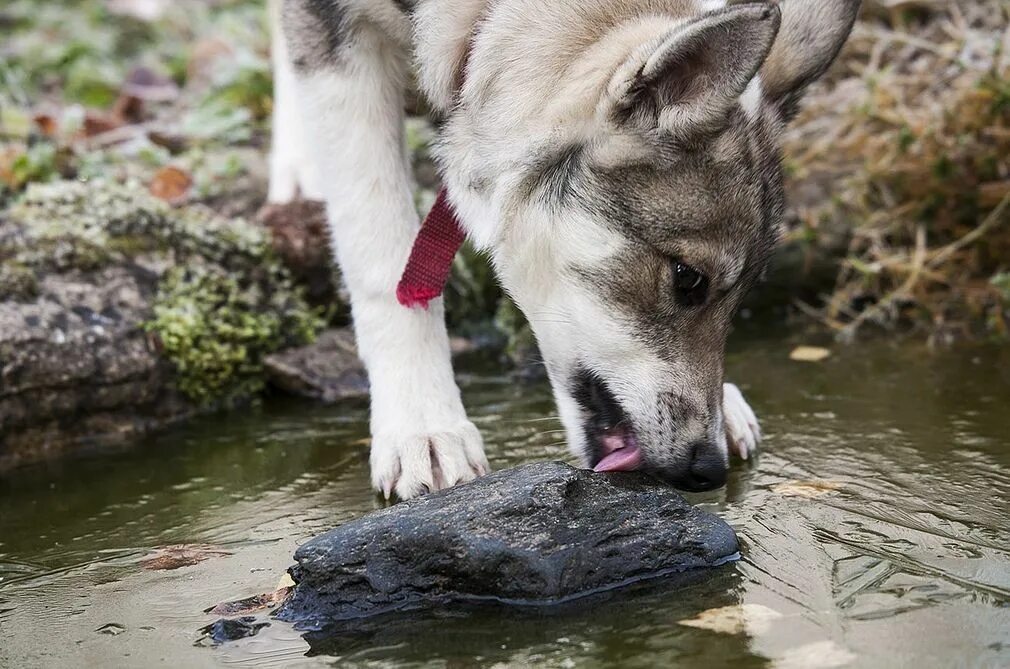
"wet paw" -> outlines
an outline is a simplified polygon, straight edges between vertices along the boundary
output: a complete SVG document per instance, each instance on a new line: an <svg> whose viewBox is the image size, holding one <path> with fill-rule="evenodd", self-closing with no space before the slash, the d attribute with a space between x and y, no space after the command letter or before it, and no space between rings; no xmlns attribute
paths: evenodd
<svg viewBox="0 0 1010 669"><path fill-rule="evenodd" d="M373 487L388 500L394 492L399 499L407 499L469 481L490 471L479 432L471 423L465 422L449 430L413 435L376 435L372 442L370 461Z"/></svg>
<svg viewBox="0 0 1010 669"><path fill-rule="evenodd" d="M748 459L751 454L755 453L762 437L760 427L755 414L747 403L739 389L733 384L725 383L724 390L723 409L727 442L730 452L738 455L743 459Z"/></svg>

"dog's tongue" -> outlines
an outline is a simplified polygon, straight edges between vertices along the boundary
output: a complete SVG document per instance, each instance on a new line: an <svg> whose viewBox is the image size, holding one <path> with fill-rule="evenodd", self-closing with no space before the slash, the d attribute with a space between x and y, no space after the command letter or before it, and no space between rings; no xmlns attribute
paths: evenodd
<svg viewBox="0 0 1010 669"><path fill-rule="evenodd" d="M597 472L630 471L638 469L642 463L642 454L635 437L622 430L618 430L607 434L601 439L605 455L593 469Z"/></svg>

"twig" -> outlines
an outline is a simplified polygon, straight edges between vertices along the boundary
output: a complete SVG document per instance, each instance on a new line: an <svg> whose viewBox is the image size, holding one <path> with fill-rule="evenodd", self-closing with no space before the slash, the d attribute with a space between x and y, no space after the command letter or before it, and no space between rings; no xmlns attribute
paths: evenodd
<svg viewBox="0 0 1010 669"><path fill-rule="evenodd" d="M917 284L926 260L926 236L925 227L920 224L916 231L916 249L913 264L912 272L902 285L881 298L876 304L860 313L853 321L845 325L839 332L838 337L843 341L851 341L860 327L869 320L874 320L893 306L896 301L909 295Z"/></svg>
<svg viewBox="0 0 1010 669"><path fill-rule="evenodd" d="M1005 214L1010 206L1010 193L1008 193L992 211L980 225L954 242L938 250L928 262L926 267L933 269L942 264L957 252L974 243L984 236L991 230L1004 222Z"/></svg>

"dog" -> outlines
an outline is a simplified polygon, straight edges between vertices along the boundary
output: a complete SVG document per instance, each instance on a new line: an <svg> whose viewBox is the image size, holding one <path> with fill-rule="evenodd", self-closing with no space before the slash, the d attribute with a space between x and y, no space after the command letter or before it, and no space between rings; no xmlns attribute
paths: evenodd
<svg viewBox="0 0 1010 669"><path fill-rule="evenodd" d="M269 198L280 203L300 192L326 201L334 252L350 294L355 334L371 382L371 481L385 497L409 498L473 479L489 471L480 433L468 419L454 379L441 299L424 308L405 308L394 294L419 228L403 126L405 91L412 70L441 127L434 151L454 213L472 244L488 253L502 285L528 318L539 343L569 446L586 465L601 471L643 469L686 491L716 489L726 481L730 452L747 459L762 440L758 421L736 386L724 382L724 348L733 315L746 292L760 279L779 236L784 202L778 139L806 90L833 62L855 22L860 0L788 0L727 5L723 0L277 0L274 9L277 100Z"/></svg>

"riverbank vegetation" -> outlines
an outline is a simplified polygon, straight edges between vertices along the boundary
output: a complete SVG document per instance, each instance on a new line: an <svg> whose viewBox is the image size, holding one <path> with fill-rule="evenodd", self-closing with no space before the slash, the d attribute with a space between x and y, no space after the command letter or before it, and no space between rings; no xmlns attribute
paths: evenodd
<svg viewBox="0 0 1010 669"><path fill-rule="evenodd" d="M792 208L785 253L807 258L788 276L782 301L795 322L825 329L844 339L904 332L939 344L969 338L1010 338L1010 10L1002 0L977 0L955 3L926 0L867 0L854 34L828 79L816 85L784 142ZM223 216L256 219L265 195L265 160L272 102L266 10L261 0L217 0L169 3L162 0L83 0L43 3L15 0L0 7L0 25L9 37L0 48L0 210L17 204L31 183L99 178L134 185L176 208L206 206ZM469 252L460 257L448 295L451 326L458 332L529 350L523 321L496 287L484 259ZM319 207L303 207L293 214L273 209L258 214L296 277L326 283L327 264L311 254L324 247ZM437 181L426 150L431 128L418 118L408 132L421 187L419 206L429 203ZM11 266L9 291L30 286L31 277ZM339 300L339 290L308 286L318 301ZM334 319L346 321L346 309L334 308ZM814 264L825 283L811 282Z"/></svg>

